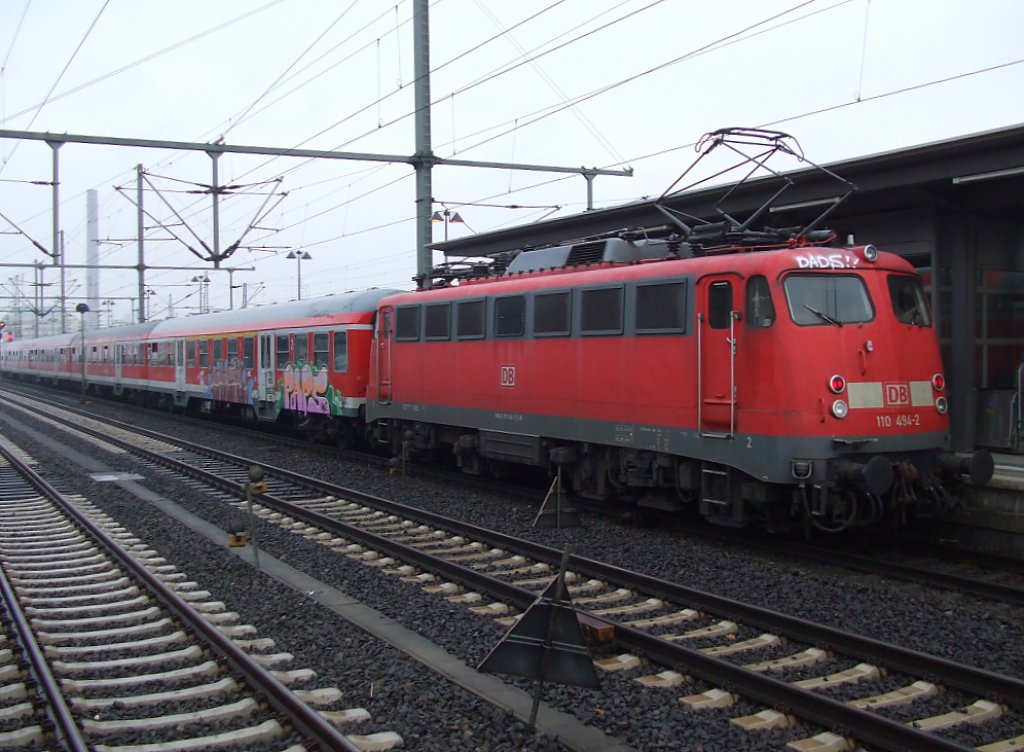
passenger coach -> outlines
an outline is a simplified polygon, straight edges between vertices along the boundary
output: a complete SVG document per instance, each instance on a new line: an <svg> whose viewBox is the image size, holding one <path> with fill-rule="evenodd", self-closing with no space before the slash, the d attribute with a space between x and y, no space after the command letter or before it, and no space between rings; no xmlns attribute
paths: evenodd
<svg viewBox="0 0 1024 752"><path fill-rule="evenodd" d="M81 333L7 343L3 349L3 370L51 382L81 383L83 375L89 390L119 396L154 405L228 414L268 421L287 420L347 442L354 438L355 425L362 422L374 315L378 299L394 290L371 290L336 295L312 300L85 331L84 364Z"/></svg>

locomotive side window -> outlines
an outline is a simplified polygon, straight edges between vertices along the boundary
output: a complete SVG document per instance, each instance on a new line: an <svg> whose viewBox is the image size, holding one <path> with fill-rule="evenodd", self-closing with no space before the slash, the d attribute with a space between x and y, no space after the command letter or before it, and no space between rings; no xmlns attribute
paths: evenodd
<svg viewBox="0 0 1024 752"><path fill-rule="evenodd" d="M250 336L243 338L243 364L245 368L249 369L253 368L255 364L254 351L254 338Z"/></svg>
<svg viewBox="0 0 1024 752"><path fill-rule="evenodd" d="M494 334L498 337L513 337L522 336L525 331L525 296L518 295L499 298L494 300Z"/></svg>
<svg viewBox="0 0 1024 752"><path fill-rule="evenodd" d="M317 332L313 334L313 363L326 367L329 360L329 348L330 340L328 332Z"/></svg>
<svg viewBox="0 0 1024 752"><path fill-rule="evenodd" d="M872 320L874 316L872 304L863 280L854 275L814 274L792 274L783 281L790 313L794 322L801 326L841 326L847 323L859 323Z"/></svg>
<svg viewBox="0 0 1024 752"><path fill-rule="evenodd" d="M590 289L581 291L581 334L621 334L623 326L623 290L621 286L610 288Z"/></svg>
<svg viewBox="0 0 1024 752"><path fill-rule="evenodd" d="M450 303L442 303L425 306L425 338L428 340L448 340L450 337Z"/></svg>
<svg viewBox="0 0 1024 752"><path fill-rule="evenodd" d="M726 329L730 327L732 308L732 283L727 281L716 281L711 284L708 291L708 324L711 329Z"/></svg>
<svg viewBox="0 0 1024 752"><path fill-rule="evenodd" d="M685 331L685 300L686 284L682 282L670 283L648 284L638 285L636 289L636 333L681 333Z"/></svg>
<svg viewBox="0 0 1024 752"><path fill-rule="evenodd" d="M536 336L567 336L570 332L570 295L569 291L550 293L539 293L535 295L533 300L534 310L534 318L533 331Z"/></svg>
<svg viewBox="0 0 1024 752"><path fill-rule="evenodd" d="M347 372L348 368L348 360L347 331L334 331L333 338L334 351L333 358L333 371L340 373Z"/></svg>
<svg viewBox="0 0 1024 752"><path fill-rule="evenodd" d="M288 334L276 335L275 346L275 358L276 368L283 369L290 362L290 343Z"/></svg>
<svg viewBox="0 0 1024 752"><path fill-rule="evenodd" d="M752 276L747 284L746 295L746 319L748 327L755 328L769 328L775 323L776 314L770 293L768 281L764 276Z"/></svg>
<svg viewBox="0 0 1024 752"><path fill-rule="evenodd" d="M419 323L420 315L420 310L419 306L405 306L397 308L396 312L395 333L395 339L398 341L414 341L419 339L419 333L420 327Z"/></svg>
<svg viewBox="0 0 1024 752"><path fill-rule="evenodd" d="M484 318L485 312L484 301L479 300L461 301L456 304L457 327L456 331L458 339L479 339L484 337Z"/></svg>
<svg viewBox="0 0 1024 752"><path fill-rule="evenodd" d="M932 324L924 293L919 280L913 277L900 275L893 275L888 277L888 286L895 317L902 323L930 327Z"/></svg>

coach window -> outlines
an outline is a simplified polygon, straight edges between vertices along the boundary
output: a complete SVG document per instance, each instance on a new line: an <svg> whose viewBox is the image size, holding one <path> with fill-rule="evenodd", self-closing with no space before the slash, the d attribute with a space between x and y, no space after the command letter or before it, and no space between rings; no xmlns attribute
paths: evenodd
<svg viewBox="0 0 1024 752"><path fill-rule="evenodd" d="M223 355L224 349L223 342L220 338L213 341L213 363L214 367L220 367L223 363Z"/></svg>
<svg viewBox="0 0 1024 752"><path fill-rule="evenodd" d="M535 336L567 336L570 332L570 295L568 291L549 293L536 293L533 299L534 313L533 330Z"/></svg>
<svg viewBox="0 0 1024 752"><path fill-rule="evenodd" d="M275 358L276 368L283 369L290 362L290 349L289 336L286 334L278 334L275 340Z"/></svg>
<svg viewBox="0 0 1024 752"><path fill-rule="evenodd" d="M309 354L309 350L308 333L296 333L294 336L294 362L299 363L303 363L308 362Z"/></svg>
<svg viewBox="0 0 1024 752"><path fill-rule="evenodd" d="M685 331L685 298L686 286L684 282L641 284L636 287L636 332L642 334L671 333L681 333Z"/></svg>
<svg viewBox="0 0 1024 752"><path fill-rule="evenodd" d="M347 330L334 331L333 338L333 371L340 373L347 372L348 368Z"/></svg>
<svg viewBox="0 0 1024 752"><path fill-rule="evenodd" d="M186 364L187 368L194 368L196 365L196 341L187 341L186 351L187 353L187 362Z"/></svg>
<svg viewBox="0 0 1024 752"><path fill-rule="evenodd" d="M237 363L238 357L238 340L236 337L232 337L227 340L227 359L229 363Z"/></svg>
<svg viewBox="0 0 1024 752"><path fill-rule="evenodd" d="M485 329L484 323L485 309L483 300L459 301L456 306L457 327L456 331L458 339L479 339L484 337Z"/></svg>
<svg viewBox="0 0 1024 752"><path fill-rule="evenodd" d="M415 341L419 339L419 334L420 326L419 322L420 316L420 306L403 306L396 309L395 338L398 341Z"/></svg>
<svg viewBox="0 0 1024 752"><path fill-rule="evenodd" d="M329 362L330 352L329 354L330 338L328 332L317 332L313 334L313 363L325 368Z"/></svg>
<svg viewBox="0 0 1024 752"><path fill-rule="evenodd" d="M199 363L200 367L205 368L209 367L208 352L208 340L201 340L199 343Z"/></svg>
<svg viewBox="0 0 1024 752"><path fill-rule="evenodd" d="M151 365L159 365L159 343L154 342L150 344L149 363Z"/></svg>
<svg viewBox="0 0 1024 752"><path fill-rule="evenodd" d="M498 337L518 337L523 335L525 331L525 296L519 295L494 299L494 334Z"/></svg>
<svg viewBox="0 0 1024 752"><path fill-rule="evenodd" d="M599 334L622 334L623 306L623 287L618 287L585 290L581 291L581 316L580 321L581 333L594 335Z"/></svg>
<svg viewBox="0 0 1024 752"><path fill-rule="evenodd" d="M254 337L248 336L243 339L243 364L244 368L249 369L253 368L255 363L254 356Z"/></svg>
<svg viewBox="0 0 1024 752"><path fill-rule="evenodd" d="M425 305L425 338L428 340L446 340L450 339L450 316L451 306L448 302L440 304Z"/></svg>
<svg viewBox="0 0 1024 752"><path fill-rule="evenodd" d="M750 278L747 283L746 292L746 323L749 328L769 328L775 323L776 314L770 293L768 281L764 276L758 275Z"/></svg>

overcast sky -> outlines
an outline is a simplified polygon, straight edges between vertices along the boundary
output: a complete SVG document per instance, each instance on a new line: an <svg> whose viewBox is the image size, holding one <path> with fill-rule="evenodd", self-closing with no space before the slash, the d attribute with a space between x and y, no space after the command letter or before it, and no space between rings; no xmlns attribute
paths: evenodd
<svg viewBox="0 0 1024 752"><path fill-rule="evenodd" d="M812 161L826 163L1024 123L1024 3L1017 0L741 0L713 3L678 0L437 0L430 5L433 149L441 157L565 166L633 167L634 177L597 177L595 203L608 206L660 194L693 159L692 144L708 131L727 126L767 127L792 133ZM296 147L405 155L414 147L412 3L359 0L174 0L2 0L0 9L0 128L8 130L278 147ZM301 264L303 298L371 286L409 288L416 269L413 172L407 165L226 155L219 160L220 183L242 186L221 199L220 248L242 241L223 267L234 267L234 306L295 299L299 262L284 257L291 250L310 254ZM98 191L101 264L136 264L135 168L141 163L147 174L146 264L192 268L147 273L157 316L171 305L178 316L198 309L196 275L210 274L209 305L228 307L229 274L213 270L185 246L213 245L210 159L205 153L68 144L60 148L60 222L68 264L86 262L86 191ZM585 208L586 182L577 176L439 166L433 172L435 210L452 209L466 221L448 227L451 238L578 212ZM0 139L0 239L0 265L50 261L32 242L52 246L51 190L53 152L45 142ZM114 300L112 319L127 320L138 283L132 272L102 272L99 297ZM1 298L17 287L31 298L34 269L8 266L0 270ZM73 269L68 276L71 296L85 294L85 272ZM56 270L46 270L45 282L57 282Z"/></svg>

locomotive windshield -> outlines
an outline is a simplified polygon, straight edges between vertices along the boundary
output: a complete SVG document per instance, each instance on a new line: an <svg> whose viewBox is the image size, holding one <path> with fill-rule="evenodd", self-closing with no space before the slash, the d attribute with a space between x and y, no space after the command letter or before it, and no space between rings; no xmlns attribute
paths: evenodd
<svg viewBox="0 0 1024 752"><path fill-rule="evenodd" d="M932 326L926 299L920 281L915 277L899 275L893 275L888 278L888 285L894 313L898 321L908 324L928 327Z"/></svg>
<svg viewBox="0 0 1024 752"><path fill-rule="evenodd" d="M783 281L791 319L799 326L841 326L845 324L866 322L874 319L874 311L870 297L862 279L854 275L814 274L792 274Z"/></svg>

